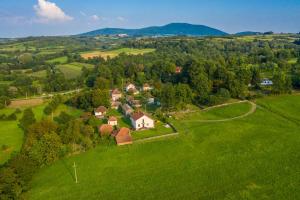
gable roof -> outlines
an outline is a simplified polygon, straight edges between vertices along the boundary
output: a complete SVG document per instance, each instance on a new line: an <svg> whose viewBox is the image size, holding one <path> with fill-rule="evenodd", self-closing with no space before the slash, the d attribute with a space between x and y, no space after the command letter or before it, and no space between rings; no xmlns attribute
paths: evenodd
<svg viewBox="0 0 300 200"><path fill-rule="evenodd" d="M115 138L118 145L132 144L132 138L130 133L130 129L124 127L120 129Z"/></svg>
<svg viewBox="0 0 300 200"><path fill-rule="evenodd" d="M113 116L110 116L108 120L109 121L117 121L117 118Z"/></svg>
<svg viewBox="0 0 300 200"><path fill-rule="evenodd" d="M151 118L147 115L144 113L140 111L136 111L138 112L134 112L131 116L131 118L135 121L136 121L145 116L150 119L152 120L152 118Z"/></svg>
<svg viewBox="0 0 300 200"><path fill-rule="evenodd" d="M111 134L113 131L113 126L106 124L101 125L99 128L99 132L102 134L100 135Z"/></svg>
<svg viewBox="0 0 300 200"><path fill-rule="evenodd" d="M103 113L107 111L107 108L103 106L101 106L97 108L96 107L95 112L99 112Z"/></svg>

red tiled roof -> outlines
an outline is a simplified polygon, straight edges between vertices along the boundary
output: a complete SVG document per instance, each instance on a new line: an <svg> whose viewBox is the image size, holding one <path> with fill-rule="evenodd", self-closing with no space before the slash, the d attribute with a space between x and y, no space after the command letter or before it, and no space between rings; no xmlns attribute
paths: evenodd
<svg viewBox="0 0 300 200"><path fill-rule="evenodd" d="M137 120L144 116L145 114L142 112L136 112L132 114L131 117L132 119L136 121Z"/></svg>
<svg viewBox="0 0 300 200"><path fill-rule="evenodd" d="M175 73L176 72L177 73L181 73L182 69L182 67L177 66L176 69Z"/></svg>
<svg viewBox="0 0 300 200"><path fill-rule="evenodd" d="M107 108L103 106L98 107L96 110L95 108L95 112L102 112L103 113L107 111Z"/></svg>
<svg viewBox="0 0 300 200"><path fill-rule="evenodd" d="M120 129L115 138L118 145L132 144L132 138L130 133L130 129L124 127Z"/></svg>
<svg viewBox="0 0 300 200"><path fill-rule="evenodd" d="M113 126L106 124L104 124L99 127L99 131L101 135L110 134L113 132Z"/></svg>
<svg viewBox="0 0 300 200"><path fill-rule="evenodd" d="M108 121L117 121L117 118L113 116L109 117Z"/></svg>

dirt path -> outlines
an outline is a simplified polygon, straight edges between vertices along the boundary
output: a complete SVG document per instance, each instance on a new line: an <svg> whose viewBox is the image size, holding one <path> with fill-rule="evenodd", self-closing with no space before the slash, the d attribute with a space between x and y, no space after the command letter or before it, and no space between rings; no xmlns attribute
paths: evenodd
<svg viewBox="0 0 300 200"><path fill-rule="evenodd" d="M213 120L188 120L191 122L201 122L210 123L223 122L230 121L238 119L244 118L252 114L256 111L257 107L257 106L254 102L248 101L238 101L240 102L230 103L224 104L211 107L208 108L201 111L206 111L214 108L226 106L239 103L243 103L247 102L251 104L251 109L246 113L242 115L235 117L225 119Z"/></svg>

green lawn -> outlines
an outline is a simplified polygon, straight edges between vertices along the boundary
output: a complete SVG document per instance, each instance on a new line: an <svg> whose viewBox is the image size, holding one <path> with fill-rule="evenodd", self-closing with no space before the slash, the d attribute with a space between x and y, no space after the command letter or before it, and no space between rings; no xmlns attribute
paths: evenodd
<svg viewBox="0 0 300 200"><path fill-rule="evenodd" d="M215 108L208 110L204 110L206 111L199 110L199 111L186 114L179 114L175 115L176 118L184 121L203 120L215 120L231 118L235 117L240 116L248 112L251 108L251 104L246 102L247 103L242 103L232 104L231 106L227 106Z"/></svg>
<svg viewBox="0 0 300 200"><path fill-rule="evenodd" d="M18 124L18 120L16 121L0 121L0 149L3 145L7 145L9 147L8 149L4 151L1 148L0 151L0 165L4 163L9 159L11 154L15 151L18 152L20 149L22 145L23 137L23 131L19 128ZM54 114L54 117L59 115L62 111L64 111L71 115L75 117L79 117L82 113L82 111L65 105L60 105ZM44 105L37 106L32 108L34 113L37 120L40 120L45 117L49 117L50 118L52 116L45 116L43 112L44 109L46 104L42 104ZM2 109L0 110L0 114L4 114L8 115L14 112L16 110L11 108L5 108L7 109ZM17 115L18 119L22 118L22 113Z"/></svg>
<svg viewBox="0 0 300 200"><path fill-rule="evenodd" d="M169 128L165 127L165 124L161 122L156 122L155 124L155 128L153 129L139 131L135 131L131 134L134 140L149 138L151 137L164 135L173 133L174 132L172 128L171 127Z"/></svg>
<svg viewBox="0 0 300 200"><path fill-rule="evenodd" d="M64 64L68 62L68 57L66 56L62 56L64 57L60 57L46 61L46 63L54 64L55 63Z"/></svg>
<svg viewBox="0 0 300 200"><path fill-rule="evenodd" d="M49 167L45 167L38 172L31 183L32 188L27 194L30 199L146 199L177 199L254 200L289 200L300 199L300 175L299 171L300 161L299 157L300 143L299 125L285 117L264 108L259 107L255 113L245 118L221 123L204 123L174 120L173 123L181 134L175 139L170 139L122 147L98 147L94 150L59 161ZM259 104L266 103L272 107L284 111L289 116L300 115L300 95L290 97L276 97L259 100ZM74 161L76 162L79 183L75 185L72 166ZM236 114L236 106L229 106L224 112ZM224 118L232 114L224 114Z"/></svg>

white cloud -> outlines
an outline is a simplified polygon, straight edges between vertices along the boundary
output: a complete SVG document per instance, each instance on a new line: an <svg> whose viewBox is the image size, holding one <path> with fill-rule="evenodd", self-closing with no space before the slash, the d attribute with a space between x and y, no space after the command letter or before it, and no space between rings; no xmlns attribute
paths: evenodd
<svg viewBox="0 0 300 200"><path fill-rule="evenodd" d="M124 17L118 16L120 17L117 17L118 22L119 21L123 21L122 22L126 20Z"/></svg>
<svg viewBox="0 0 300 200"><path fill-rule="evenodd" d="M101 18L97 15L92 15L91 18L95 21L99 21L100 19Z"/></svg>
<svg viewBox="0 0 300 200"><path fill-rule="evenodd" d="M73 20L73 18L64 13L65 12L54 3L50 2L46 0L38 0L38 5L34 5L34 10L35 10L37 15L39 18L37 21L44 23L51 22L63 22Z"/></svg>

